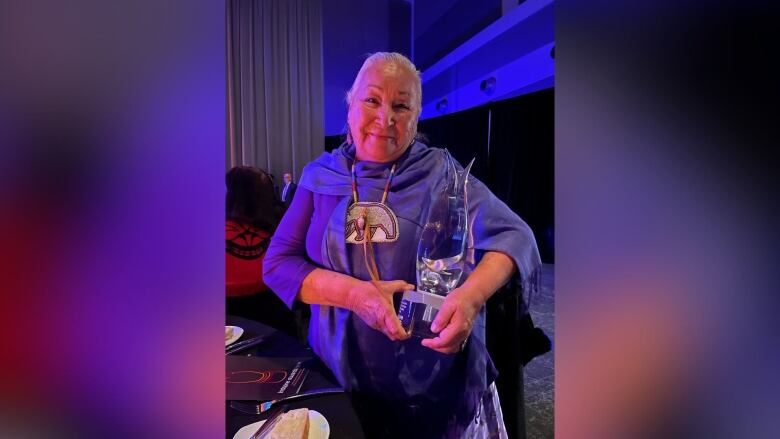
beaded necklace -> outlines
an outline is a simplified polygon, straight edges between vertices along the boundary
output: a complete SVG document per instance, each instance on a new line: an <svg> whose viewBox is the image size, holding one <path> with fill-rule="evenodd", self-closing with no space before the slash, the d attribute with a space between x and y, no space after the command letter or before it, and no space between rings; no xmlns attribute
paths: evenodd
<svg viewBox="0 0 780 439"><path fill-rule="evenodd" d="M372 242L384 243L397 241L399 235L397 215L385 204L396 169L397 162L393 163L380 202L359 202L357 187L357 178L355 169L356 159L351 165L352 191L352 203L348 208L345 234L346 242L350 244L362 244L365 265L373 281L380 280L378 269L376 265Z"/></svg>
<svg viewBox="0 0 780 439"><path fill-rule="evenodd" d="M353 203L358 203L359 201L357 189L357 179L356 175L355 166L357 161L355 159L351 166L351 171ZM388 195L390 186L395 173L396 169L397 162L394 162L390 170L390 173L384 189L382 197L380 203L384 204Z"/></svg>

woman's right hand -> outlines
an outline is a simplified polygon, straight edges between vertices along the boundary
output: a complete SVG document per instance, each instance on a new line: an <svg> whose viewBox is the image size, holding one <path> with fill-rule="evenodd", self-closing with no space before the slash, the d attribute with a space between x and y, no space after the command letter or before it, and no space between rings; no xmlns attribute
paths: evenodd
<svg viewBox="0 0 780 439"><path fill-rule="evenodd" d="M360 281L349 290L347 308L357 314L366 324L383 333L391 340L405 340L411 336L403 328L394 309L393 298L394 294L414 289L414 286L402 280L394 281Z"/></svg>

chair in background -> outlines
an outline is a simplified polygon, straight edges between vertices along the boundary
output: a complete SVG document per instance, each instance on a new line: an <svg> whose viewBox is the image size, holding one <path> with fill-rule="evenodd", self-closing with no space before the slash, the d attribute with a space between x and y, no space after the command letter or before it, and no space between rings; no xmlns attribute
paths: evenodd
<svg viewBox="0 0 780 439"><path fill-rule="evenodd" d="M274 184L271 176L261 169L248 166L238 166L229 170L226 176L227 193L226 198L226 313L258 321L283 331L294 337L299 338L302 331L298 328L301 317L290 310L264 283L262 277L262 264L270 239L278 224L284 211L284 207L275 196Z"/></svg>
<svg viewBox="0 0 780 439"><path fill-rule="evenodd" d="M532 359L551 350L551 341L542 330L534 326L523 298L523 287L517 282L512 280L494 294L486 303L486 342L488 351L499 373L496 384L509 439L521 439L526 437L523 368Z"/></svg>

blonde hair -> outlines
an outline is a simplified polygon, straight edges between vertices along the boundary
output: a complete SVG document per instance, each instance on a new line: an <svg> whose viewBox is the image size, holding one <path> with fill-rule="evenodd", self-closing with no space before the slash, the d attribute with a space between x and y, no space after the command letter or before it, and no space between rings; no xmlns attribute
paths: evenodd
<svg viewBox="0 0 780 439"><path fill-rule="evenodd" d="M351 105L355 89L368 68L381 61L392 62L404 67L411 72L414 79L414 90L416 93L415 103L417 108L418 117L422 109L422 92L420 72L417 70L415 65L404 55L396 52L375 52L367 57L356 76L351 88L346 92L346 101L348 106Z"/></svg>

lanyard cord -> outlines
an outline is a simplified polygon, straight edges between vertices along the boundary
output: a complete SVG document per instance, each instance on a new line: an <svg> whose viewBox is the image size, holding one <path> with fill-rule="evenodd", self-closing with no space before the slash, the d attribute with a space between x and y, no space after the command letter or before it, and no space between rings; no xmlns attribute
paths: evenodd
<svg viewBox="0 0 780 439"><path fill-rule="evenodd" d="M385 205L389 191L396 169L397 162L394 162L390 170L390 174L386 183L380 203ZM356 160L352 162L351 168L352 188L353 202L357 203L359 200L357 189L357 181L355 168Z"/></svg>

